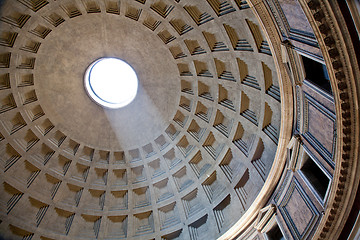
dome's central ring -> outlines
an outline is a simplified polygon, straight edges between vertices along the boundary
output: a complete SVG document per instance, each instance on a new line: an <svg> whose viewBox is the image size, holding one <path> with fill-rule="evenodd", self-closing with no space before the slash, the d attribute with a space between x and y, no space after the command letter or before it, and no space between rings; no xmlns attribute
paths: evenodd
<svg viewBox="0 0 360 240"><path fill-rule="evenodd" d="M107 108L112 108L112 109L124 107L133 101L137 95L138 81L137 76L133 68L123 60L115 58L101 58L90 64L85 73L84 80L85 88L90 98L100 105Z"/></svg>

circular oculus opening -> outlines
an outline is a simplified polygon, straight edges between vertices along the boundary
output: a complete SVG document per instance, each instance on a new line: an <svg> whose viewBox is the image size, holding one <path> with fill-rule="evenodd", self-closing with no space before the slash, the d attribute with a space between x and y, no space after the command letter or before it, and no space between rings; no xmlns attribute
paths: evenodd
<svg viewBox="0 0 360 240"><path fill-rule="evenodd" d="M132 102L136 96L138 85L138 81L137 76L133 68L123 60L115 58L101 58L92 63L87 69L84 78L85 88L89 96L97 103L104 107L115 109L116 108L120 108L125 106Z"/></svg>

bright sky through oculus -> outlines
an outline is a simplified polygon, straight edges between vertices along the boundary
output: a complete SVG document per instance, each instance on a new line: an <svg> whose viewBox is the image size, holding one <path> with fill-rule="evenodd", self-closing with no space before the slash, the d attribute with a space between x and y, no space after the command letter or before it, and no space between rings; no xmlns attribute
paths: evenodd
<svg viewBox="0 0 360 240"><path fill-rule="evenodd" d="M133 68L125 62L116 58L101 58L90 65L85 74L85 88L92 99L99 104L108 108L120 108L125 106L132 102L136 96L138 85L138 81L137 76Z"/></svg>

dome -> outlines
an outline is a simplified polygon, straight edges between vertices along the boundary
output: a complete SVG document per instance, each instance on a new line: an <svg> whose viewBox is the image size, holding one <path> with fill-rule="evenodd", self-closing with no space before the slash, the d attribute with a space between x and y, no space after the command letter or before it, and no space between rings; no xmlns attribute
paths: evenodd
<svg viewBox="0 0 360 240"><path fill-rule="evenodd" d="M332 6L316 1L277 1L203 0L199 1L181 0L38 0L0 1L0 122L1 180L0 201L0 238L9 239L254 239L261 236L271 239L341 239L329 237L341 220L342 235L356 235L358 230L346 230L357 224L356 197L345 191L357 191L359 171L357 164L358 134L356 106L357 100L355 78L359 73L352 41L341 38L340 31L352 36L357 32L348 25L330 30L329 19L341 26L342 15L332 18L327 15L344 6ZM114 75L125 72L121 66L108 67L100 76L96 68L107 60L122 62L134 73L133 93L123 85L106 88L102 84L121 78ZM339 198L352 207L341 210ZM131 77L121 77L124 82L129 82Z"/></svg>

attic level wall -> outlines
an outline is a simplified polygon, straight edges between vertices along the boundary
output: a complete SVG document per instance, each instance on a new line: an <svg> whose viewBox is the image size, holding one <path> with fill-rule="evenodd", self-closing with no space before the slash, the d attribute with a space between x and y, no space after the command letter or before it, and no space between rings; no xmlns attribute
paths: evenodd
<svg viewBox="0 0 360 240"><path fill-rule="evenodd" d="M312 238L327 206L327 198L328 198L335 168L335 155L337 130L336 123L336 116L334 112L334 102L331 95L325 94L322 90L304 79L302 86L297 86L297 122L296 126L293 133L293 138L288 147L287 162L287 169L284 173L284 180L270 202L276 206L277 221L284 235L289 239L295 239Z"/></svg>
<svg viewBox="0 0 360 240"><path fill-rule="evenodd" d="M292 138L287 147L286 165L279 185L270 199L266 207L260 210L258 217L253 224L254 229L240 235L238 239L355 239L359 232L355 218L359 215L358 198L358 190L354 189L351 195L355 202L348 205L341 201L347 179L352 179L347 169L348 163L337 161L343 158L352 161L356 169L358 159L353 159L343 151L350 151L352 145L350 135L355 128L347 129L342 128L341 124L351 126L349 104L344 97L349 93L344 93L346 89L345 77L342 71L334 62L340 58L338 50L330 40L336 38L333 32L324 31L325 13L333 11L344 14L351 12L351 4L347 4L350 10L345 8L346 2L341 2L341 11L336 4L332 5L333 9L316 1L290 1L274 0L266 1L279 26L282 36L284 56L287 60L282 62L286 68L293 73L294 109L294 122ZM337 218L337 214L349 212L351 208L351 213L348 221L342 221ZM304 10L310 19L317 21L310 26L307 22ZM347 21L349 29L354 29L351 22ZM336 174L341 169L341 180ZM337 95L341 99L337 105ZM342 115L337 115L340 107ZM324 58L320 50L326 53ZM347 37L356 33L352 31ZM344 206L340 212L339 205ZM315 35L320 39L318 44ZM347 26L342 22L344 30ZM338 225L345 226L342 230ZM299 12L295 17L293 12ZM354 79L348 77L349 82ZM357 176L354 181L358 182ZM349 56L354 53L349 52Z"/></svg>
<svg viewBox="0 0 360 240"><path fill-rule="evenodd" d="M273 164L280 133L281 113L281 100L275 63L261 27L247 1L219 0L186 1L182 0L40 0L6 0L4 16L0 16L0 177L0 232L15 239L158 239L216 239L226 232L249 209L261 190ZM63 93L83 81L72 75L70 69L84 63L98 54L104 54L103 50L116 56L125 55L139 64L137 72L143 88L139 93L145 95L148 106L135 104L130 109L128 122L142 121L133 128L125 128L119 119L127 110L119 110L119 114L110 120L99 106L91 104L86 93L82 102L64 98ZM57 112L73 109L75 103L82 104L79 114L88 113L90 117L74 117L68 113L52 115L51 109ZM44 88L56 89L56 96L46 101L40 84L45 82ZM63 120L69 120L71 126L77 126L75 131L65 127ZM55 46L66 45L62 55ZM130 137L137 138L136 143L130 145ZM120 130L113 137L109 137L114 129ZM145 134L148 130L155 134L149 138ZM142 118L148 111L152 119ZM51 69L51 74L42 74L45 69ZM275 91L269 94L268 90L275 85ZM101 40L104 36L109 40L106 44ZM74 45L74 51L64 51ZM55 69L62 65L61 74ZM59 97L64 101L51 102ZM84 47L87 51L77 54ZM139 47L128 47L134 43ZM98 120L103 114L105 120ZM168 83L176 83L168 88Z"/></svg>

